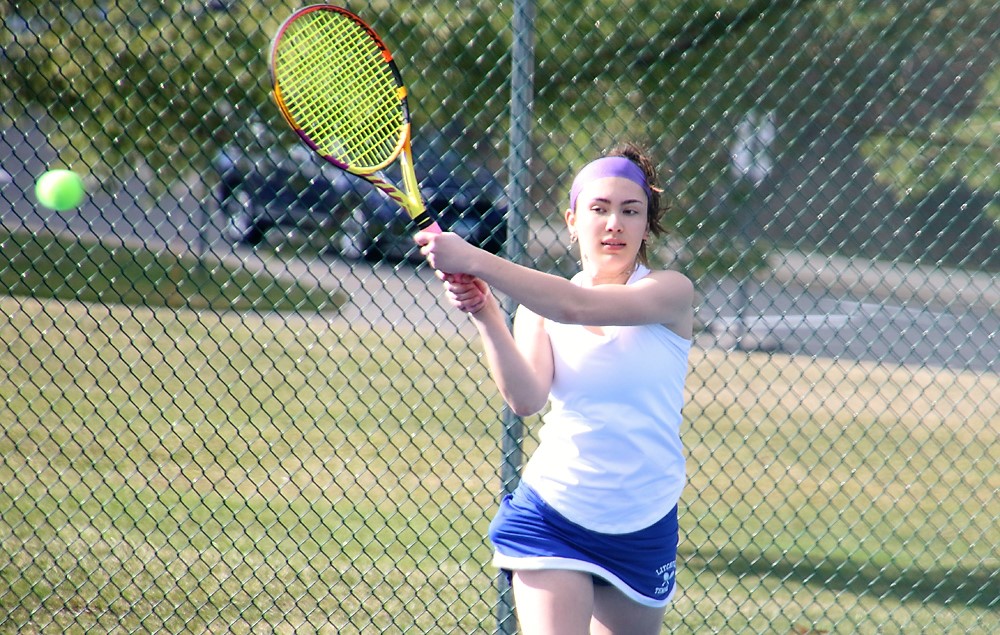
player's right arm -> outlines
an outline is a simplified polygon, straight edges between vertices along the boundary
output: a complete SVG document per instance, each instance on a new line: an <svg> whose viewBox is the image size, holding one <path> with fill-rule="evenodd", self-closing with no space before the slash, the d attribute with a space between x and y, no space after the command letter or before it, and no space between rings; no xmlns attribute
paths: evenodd
<svg viewBox="0 0 1000 635"><path fill-rule="evenodd" d="M474 281L446 283L445 287L456 306L455 298L483 294L482 301L466 301L479 308L469 313L480 334L491 374L501 394L514 413L523 417L535 414L543 408L547 402L553 376L553 365L551 345L543 326L544 319L522 306L516 311L512 333L507 327L505 315L493 295L481 280Z"/></svg>

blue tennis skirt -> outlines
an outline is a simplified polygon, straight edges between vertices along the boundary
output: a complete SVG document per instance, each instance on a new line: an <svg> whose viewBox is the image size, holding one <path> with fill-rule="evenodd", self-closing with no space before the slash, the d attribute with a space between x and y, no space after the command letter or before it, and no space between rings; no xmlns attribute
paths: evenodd
<svg viewBox="0 0 1000 635"><path fill-rule="evenodd" d="M536 492L522 482L512 495L505 496L489 529L489 537L494 546L494 564L509 575L518 570L570 570L590 573L597 584L611 584L634 601L646 606L663 607L669 603L675 591L676 555L678 540L677 507L651 526L635 532L622 534L606 534L591 531L567 519L542 500Z"/></svg>

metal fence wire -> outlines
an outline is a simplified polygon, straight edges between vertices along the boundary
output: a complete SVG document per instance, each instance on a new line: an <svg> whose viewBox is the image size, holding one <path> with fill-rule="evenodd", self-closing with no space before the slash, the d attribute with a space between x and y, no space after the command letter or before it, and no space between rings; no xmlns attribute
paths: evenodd
<svg viewBox="0 0 1000 635"><path fill-rule="evenodd" d="M233 0L8 0L0 3L0 247L0 572L0 633L514 633L510 591L491 564L488 521L535 443L539 421L507 412L486 370L474 327L446 305L432 271L420 263L392 205L300 148L269 99L266 54L274 29L299 4ZM577 267L562 216L573 171L621 140L641 143L659 159L672 232L653 254L658 266L681 269L699 291L683 432L690 480L681 501L678 591L663 628L675 633L998 633L1000 626L1000 5L994 0L811 0L350 2L391 46L409 88L419 175L429 204L455 230L515 261L566 276ZM43 171L68 167L85 177L86 199L79 208L57 213L38 204L33 185Z"/></svg>

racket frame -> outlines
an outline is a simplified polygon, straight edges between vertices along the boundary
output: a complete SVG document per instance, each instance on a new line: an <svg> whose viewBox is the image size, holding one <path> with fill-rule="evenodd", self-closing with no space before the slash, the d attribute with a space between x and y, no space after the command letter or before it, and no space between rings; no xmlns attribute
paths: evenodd
<svg viewBox="0 0 1000 635"><path fill-rule="evenodd" d="M431 216L424 204L416 174L411 145L412 125L408 101L408 92L403 82L401 74L388 48L372 27L354 13L342 7L328 4L319 4L304 7L295 11L281 23L271 43L269 54L269 71L272 89L271 94L282 116L303 143L325 160L341 170L365 179L402 207L421 230L441 233L441 228ZM282 97L276 62L279 46L283 35L298 19L314 11L332 11L350 20L363 29L377 47L397 86L396 95L399 101L401 121L399 138L393 150L380 164L373 166L354 166L324 152L306 133L292 115ZM395 186L383 171L395 162L399 163L404 189Z"/></svg>

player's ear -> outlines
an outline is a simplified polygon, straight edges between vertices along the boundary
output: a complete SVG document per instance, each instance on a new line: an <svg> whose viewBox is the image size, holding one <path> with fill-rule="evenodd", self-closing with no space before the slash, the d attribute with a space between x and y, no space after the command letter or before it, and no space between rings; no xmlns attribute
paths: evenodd
<svg viewBox="0 0 1000 635"><path fill-rule="evenodd" d="M577 242L577 231L575 227L576 217L574 210L571 208L567 208L564 213L564 217L567 227L571 244Z"/></svg>

